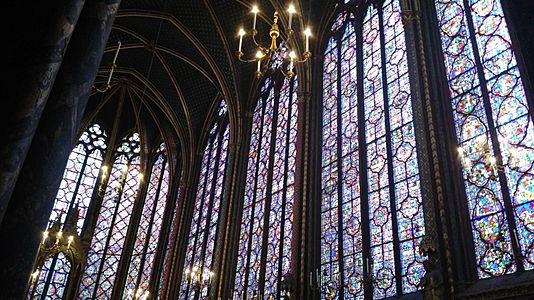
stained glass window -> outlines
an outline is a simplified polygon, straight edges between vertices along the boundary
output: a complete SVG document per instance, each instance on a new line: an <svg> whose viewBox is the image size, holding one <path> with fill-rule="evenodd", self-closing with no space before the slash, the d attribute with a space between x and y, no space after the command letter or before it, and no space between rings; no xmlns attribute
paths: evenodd
<svg viewBox="0 0 534 300"><path fill-rule="evenodd" d="M149 283L159 238L165 209L167 201L167 197L169 182L169 173L168 169L165 144L161 144L158 150L155 162L153 164L146 195L142 211L141 218L137 226L137 232L126 280L124 292L126 295L127 293L143 295L149 292Z"/></svg>
<svg viewBox="0 0 534 300"><path fill-rule="evenodd" d="M216 120L209 133L208 140L203 157L193 213L193 217L190 229L186 253L184 268L190 270L194 268L200 268L208 270L212 269L213 256L218 224L220 203L223 196L223 190L226 171L226 165L229 137L229 130L227 114L227 108L225 102L221 101ZM180 295L185 299L194 298L196 294L200 294L201 298L208 294L208 288L204 287L198 291L193 288L185 273L182 279L181 290Z"/></svg>
<svg viewBox="0 0 534 300"><path fill-rule="evenodd" d="M321 238L321 265L318 279L321 286L322 299L350 298L355 299L373 298L378 299L410 293L419 289L419 284L424 272L418 250L424 231L424 225L417 156L414 132L405 40L399 1L395 0L385 0L381 6L361 6L350 9L365 9L363 21L357 21L353 15L343 11L339 13L331 28L332 34L324 53L323 86Z"/></svg>
<svg viewBox="0 0 534 300"><path fill-rule="evenodd" d="M107 135L98 124L94 124L84 131L75 147L71 153L60 185L49 221L50 227L57 219L64 223L68 213L71 211L76 203L79 210L78 233L82 230L88 206L92 198L93 191L96 185L106 146Z"/></svg>
<svg viewBox="0 0 534 300"><path fill-rule="evenodd" d="M283 277L290 272L291 256L291 239L293 220L294 189L297 121L297 79L282 79L272 76L266 79L261 89L252 120L252 128L240 233L234 289L234 299L248 299L255 295L266 299L272 296L278 300L281 296L280 285Z"/></svg>
<svg viewBox="0 0 534 300"><path fill-rule="evenodd" d="M106 188L97 222L88 252L87 263L83 275L79 295L82 299L92 299L111 298L111 295L129 224L141 179L140 150L141 152L139 133L133 133L123 139L114 154L114 162L109 175L109 182Z"/></svg>
<svg viewBox="0 0 534 300"><path fill-rule="evenodd" d="M74 213L78 213L77 229L79 234L83 227L88 207L92 197L102 162L102 157L106 149L106 143L107 137L105 133L98 124L93 124L84 131L70 155L55 201L49 220L48 227L51 227L53 223L58 221L63 225L68 214ZM66 277L70 270L70 263L64 255L60 253L47 260L40 270L40 276L38 280L34 295L38 298L40 294L61 298L66 284ZM76 206L79 210L76 212Z"/></svg>
<svg viewBox="0 0 534 300"><path fill-rule="evenodd" d="M500 0L437 0L435 3L450 94L450 106L454 120L454 126L461 157L463 178L478 278L488 278L534 268L534 129L532 117L517 63Z"/></svg>
<svg viewBox="0 0 534 300"><path fill-rule="evenodd" d="M32 286L28 294L28 299L62 299L67 285L67 281L71 268L71 263L63 253L59 253L58 255L50 256L44 263L42 267L37 271L39 272L38 283Z"/></svg>

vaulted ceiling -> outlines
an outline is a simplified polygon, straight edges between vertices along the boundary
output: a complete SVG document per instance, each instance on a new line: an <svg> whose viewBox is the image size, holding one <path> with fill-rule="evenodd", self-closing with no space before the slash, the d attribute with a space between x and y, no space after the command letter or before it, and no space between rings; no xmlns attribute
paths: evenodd
<svg viewBox="0 0 534 300"><path fill-rule="evenodd" d="M114 89L126 88L130 97L138 97L148 109L154 121L162 131L170 131L175 134L183 149L195 150L201 142L203 132L209 124L211 112L220 99L225 99L229 107L232 123L236 124L248 108L251 89L254 85L254 64L244 65L236 60L236 54L238 41L237 32L240 26L250 30L252 23L251 6L256 3L260 8L261 12L258 18L258 36L266 45L274 11L285 11L290 1L268 0L247 1L239 0L123 0L118 11L95 84L105 84L119 41L121 46L112 80L113 88L106 93L112 94ZM317 24L322 11L334 1L295 1L294 3L299 13L296 24L298 30L309 24ZM105 97L95 93L93 104L95 108ZM281 13L280 24L286 24L285 14ZM246 52L252 53L252 47L245 47ZM116 98L121 94L115 91Z"/></svg>

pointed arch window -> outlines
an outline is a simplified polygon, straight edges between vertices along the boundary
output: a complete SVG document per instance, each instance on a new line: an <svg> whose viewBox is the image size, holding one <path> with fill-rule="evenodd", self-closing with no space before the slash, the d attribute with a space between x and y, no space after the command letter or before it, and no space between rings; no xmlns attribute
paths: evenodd
<svg viewBox="0 0 534 300"><path fill-rule="evenodd" d="M380 5L351 7L350 11L361 13L362 20L345 11L341 11L332 25L332 35L324 53L322 127L321 267L322 299L348 298L355 299L373 298L378 299L410 293L419 289L419 284L424 272L418 248L424 233L424 225L413 117L405 40L399 1L387 0ZM347 6L339 5L341 10Z"/></svg>
<svg viewBox="0 0 534 300"><path fill-rule="evenodd" d="M70 155L65 170L54 204L49 220L48 228L58 221L61 226L65 223L67 216L73 213L78 213L77 231L79 235L85 222L87 210L93 195L99 173L107 146L107 136L104 130L97 124L92 124L84 131ZM28 296L34 299L39 299L43 297L61 298L65 290L67 282L67 277L71 268L71 263L64 254L60 253L48 258L40 269L39 278L34 286L31 287Z"/></svg>
<svg viewBox="0 0 534 300"><path fill-rule="evenodd" d="M435 4L450 95L450 110L452 114L457 142L462 152L462 170L465 193L465 204L472 236L473 254L478 278L494 277L534 268L534 138L532 108L528 101L500 0L479 1L475 0L436 0ZM492 167L491 156L503 167L496 170Z"/></svg>
<svg viewBox="0 0 534 300"><path fill-rule="evenodd" d="M281 297L281 280L291 271L291 240L293 221L297 120L297 80L295 76L292 80L272 77L265 80L257 102L252 121L252 127L240 232L234 290L234 298L239 299L247 299L254 295L277 298Z"/></svg>
<svg viewBox="0 0 534 300"><path fill-rule="evenodd" d="M204 151L193 213L193 217L189 233L189 237L187 247L184 268L191 270L196 267L211 270L212 266L219 214L220 205L223 195L224 182L226 177L226 165L229 137L229 132L227 108L223 99L218 110L215 122L210 130L206 147ZM202 298L208 294L208 290L205 286L197 292L187 279L183 275L180 295L186 298L192 297L199 294Z"/></svg>
<svg viewBox="0 0 534 300"><path fill-rule="evenodd" d="M111 298L111 295L129 224L141 179L140 150L141 152L139 133L134 133L124 138L114 154L114 161L98 218L88 253L86 267L83 274L79 296L85 299Z"/></svg>
<svg viewBox="0 0 534 300"><path fill-rule="evenodd" d="M163 218L167 201L167 196L169 184L169 172L165 144L161 144L157 152L156 158L153 164L140 220L137 226L137 232L128 270L124 294L132 293L144 295L148 291L155 257L162 226Z"/></svg>

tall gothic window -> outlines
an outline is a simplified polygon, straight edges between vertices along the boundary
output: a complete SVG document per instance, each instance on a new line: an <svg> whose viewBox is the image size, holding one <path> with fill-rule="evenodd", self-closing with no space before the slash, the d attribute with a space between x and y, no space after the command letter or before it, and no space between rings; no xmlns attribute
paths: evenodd
<svg viewBox="0 0 534 300"><path fill-rule="evenodd" d="M290 272L291 254L291 239L293 220L294 189L297 123L297 80L282 80L272 77L266 79L261 89L252 120L252 127L243 207L235 278L234 297L241 299L247 299L253 295L261 296L266 298L272 296L278 300L281 296L280 286L283 276Z"/></svg>
<svg viewBox="0 0 534 300"><path fill-rule="evenodd" d="M480 279L534 269L534 128L531 112L512 45L504 14L499 0L436 0L435 4L438 20L450 95L450 103L456 136L461 155L463 180L465 189L466 208L471 230L477 273Z"/></svg>
<svg viewBox="0 0 534 300"><path fill-rule="evenodd" d="M322 299L378 299L410 293L417 290L424 271L418 250L424 231L424 225L416 146L414 132L412 106L405 40L399 1L395 0L385 0L382 4L354 7L348 4L350 10L358 13L358 17L343 11L338 15L331 28L331 37L324 53L322 129L321 273Z"/></svg>
<svg viewBox="0 0 534 300"><path fill-rule="evenodd" d="M226 171L226 161L228 148L229 134L229 130L226 104L221 101L216 120L209 133L208 140L203 156L200 174L193 212L193 217L190 230L184 267L189 270L196 268L211 269L213 260L214 249L217 232L217 227L219 216L220 203L222 199L224 183ZM198 293L202 296L206 296L208 292L207 286L198 291L197 293L185 276L183 276L180 295L187 299L192 298Z"/></svg>
<svg viewBox="0 0 534 300"><path fill-rule="evenodd" d="M93 124L85 130L70 155L55 201L49 220L48 228L57 222L64 225L67 215L74 213L77 206L79 215L77 226L78 233L80 233L84 224L88 207L91 200L102 162L104 153L106 149L106 143L107 137L105 133L98 124ZM39 278L35 286L31 288L28 296L34 299L47 298L61 298L66 289L67 278L71 268L71 263L64 254L60 253L48 258L40 269Z"/></svg>
<svg viewBox="0 0 534 300"><path fill-rule="evenodd" d="M140 148L140 141L138 133L134 133L124 138L114 154L114 162L109 176L109 182L106 188L97 222L88 252L87 262L80 289L80 297L87 299L111 298L111 295L129 224L141 179Z"/></svg>
<svg viewBox="0 0 534 300"><path fill-rule="evenodd" d="M142 210L141 218L137 226L137 232L126 280L124 294L143 294L148 291L156 252L160 235L163 218L167 202L167 197L169 182L169 171L165 144L160 144L155 160L153 163L146 196Z"/></svg>

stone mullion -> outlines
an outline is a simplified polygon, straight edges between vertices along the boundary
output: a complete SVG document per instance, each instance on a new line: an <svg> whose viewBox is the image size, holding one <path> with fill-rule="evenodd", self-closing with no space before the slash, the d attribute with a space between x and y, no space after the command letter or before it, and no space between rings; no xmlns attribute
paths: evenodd
<svg viewBox="0 0 534 300"><path fill-rule="evenodd" d="M134 202L134 206L132 211L132 215L130 218L125 239L121 253L113 288L111 299L121 299L123 294L128 271L135 242L137 238L137 233L141 216L146 199L148 187L150 183L150 179L153 168L153 164L148 163L154 160L151 159L142 159L141 173L144 176L140 180ZM141 147L142 150L145 147Z"/></svg>
<svg viewBox="0 0 534 300"><path fill-rule="evenodd" d="M307 217L303 218L303 222L308 222L302 227L309 228L307 233L304 228L302 233L303 239L302 254L306 256L305 264L301 265L302 270L307 270L303 277L308 279L304 281L302 298L320 300L320 292L316 288L319 283L315 275L316 271L320 270L321 260L321 179L322 149L322 132L321 128L322 120L322 89L323 73L322 63L324 60L324 55L317 54L312 62L320 66L311 76L309 89L311 93L305 97L306 101L304 106L307 112L307 118L305 121L308 127L304 148L307 153L302 155L305 162L304 174L308 176L307 182L304 183L306 191L303 195L303 199L305 199L308 212ZM319 145L314 148L310 145Z"/></svg>
<svg viewBox="0 0 534 300"><path fill-rule="evenodd" d="M224 254L227 253L227 249L224 249L226 241L229 224L227 224L227 220L233 220L227 215L232 206L229 201L231 192L234 188L235 181L236 159L236 155L239 150L239 146L236 144L229 144L226 157L225 174L223 192L219 209L219 219L216 227L217 233L215 244L214 255L212 263L212 269L215 278L212 279L209 296L213 298L222 297L219 290L220 286L226 278L223 276L225 259Z"/></svg>
<svg viewBox="0 0 534 300"><path fill-rule="evenodd" d="M170 241L170 234L172 234L172 228L173 212L176 205L178 205L176 200L179 196L175 194L180 190L180 184L175 182L181 180L180 176L181 174L181 169L179 165L175 170L173 176L170 176L169 189L167 196L164 215L163 217L161 234L158 240L158 245L154 259L153 268L150 279L149 290L151 295L156 295L160 284L159 279L161 278L160 274L165 271L165 266L162 264L165 258L165 254L172 255L172 249L173 245L169 245L170 252L166 253L167 245ZM167 168L169 168L170 160L167 158L166 162ZM171 179L176 178L176 180Z"/></svg>
<svg viewBox="0 0 534 300"><path fill-rule="evenodd" d="M0 224L7 208L30 146L60 67L85 2L81 0L68 1L63 0L33 3L29 11L26 5L11 8L23 10L11 12L19 15L23 14L30 20L17 25L23 27L13 31L15 43L11 44L12 52L8 53L7 66L9 75L3 93L7 93L7 106L14 109L5 109L2 118L6 122L2 129L2 134L5 138L0 148L0 159L3 163L0 169Z"/></svg>
<svg viewBox="0 0 534 300"><path fill-rule="evenodd" d="M164 178L164 174L167 163L168 162L164 159L162 163L162 167L160 171L159 170L159 175L156 190L154 197L154 201L151 212L152 211L149 222L149 226L147 230L147 235L143 243L143 248L141 264L139 270L139 272L137 276L135 288L138 289L141 283L142 271L146 262L148 247L150 241L150 237L152 230L154 227L154 221L156 213L158 207L161 203L160 197L161 189ZM152 163L152 172L154 172L153 168L158 158L158 153L155 160ZM150 185L150 179L149 179L146 186ZM154 268L154 264L153 264L151 272ZM145 201L147 201L146 196L145 197ZM141 215L143 210L141 209ZM151 178L152 174L151 173L150 177ZM150 276L149 279L150 282Z"/></svg>
<svg viewBox="0 0 534 300"><path fill-rule="evenodd" d="M73 146L77 141L79 129L95 78L120 0L110 1L101 0L88 3L83 9L55 82L40 120L39 127L36 132L13 194L13 198L5 214L0 232L0 241L13 246L6 249L0 259L3 289L6 293L2 296L20 299L25 293L41 237L42 228L46 226L63 173L64 169ZM22 231L26 236L22 243L19 236Z"/></svg>
<svg viewBox="0 0 534 300"><path fill-rule="evenodd" d="M179 299L180 288L181 284L185 259L185 253L189 239L189 231L191 226L196 194L196 187L198 186L203 155L200 151L195 157L194 163L192 165L193 170L191 173L193 179L187 187L182 204L183 202L183 210L180 214L180 223L177 238L177 246L174 253L171 283L168 299Z"/></svg>
<svg viewBox="0 0 534 300"><path fill-rule="evenodd" d="M253 113L247 113L243 119L242 124L246 127L241 131L243 136L237 137L238 144L230 144L230 148L235 155L234 162L232 168L231 187L228 192L228 210L227 214L228 216L225 226L225 232L221 265L222 269L218 273L218 277L221 277L218 283L218 295L224 299L233 297L233 287L235 283L235 271L237 262L238 246L241 222L243 206L243 202L246 183L245 178L247 174L248 157L250 145ZM244 147L241 145L249 145Z"/></svg>
<svg viewBox="0 0 534 300"><path fill-rule="evenodd" d="M182 226L183 219L182 216L182 212L185 208L185 201L188 192L190 188L190 181L183 178L188 178L187 174L182 174L182 179L180 183L178 198L176 205L178 205L176 212L177 217L175 224L171 224L171 226L175 226L176 230L174 236L174 243L171 247L168 255L170 255L170 262L171 266L169 272L167 275L166 284L162 287L161 298L164 299L172 299L171 296L175 289L177 284L179 289L179 283L175 279L177 271L175 266L179 263L178 260L177 254L180 248L182 240L180 234L180 230ZM172 234L173 227L170 232ZM169 239L171 238L169 235Z"/></svg>
<svg viewBox="0 0 534 300"><path fill-rule="evenodd" d="M120 95L112 129L111 130L110 136L99 173L98 181L98 186L93 190L93 194L86 216L86 221L82 230L81 237L82 242L86 251L89 249L91 241L105 194L105 190L108 186L113 168L115 155L115 149L119 140L119 127L120 115L122 114L123 110L125 95L125 90L122 88ZM102 180L103 171L101 167L106 166L108 170L106 178Z"/></svg>
<svg viewBox="0 0 534 300"><path fill-rule="evenodd" d="M308 182L310 174L309 170L310 146L309 142L310 136L310 103L311 91L311 68L307 67L302 68L303 73L299 78L299 90L297 90L297 99L291 99L297 102L297 125L296 144L295 169L294 192L293 215L293 223L291 243L291 270L292 276L290 284L290 288L292 293L291 299L298 299L312 295L307 295L309 279L307 275L310 268L306 265L309 244L307 239L308 235L307 231L308 215L308 204L310 191ZM291 116L287 121L291 122Z"/></svg>
<svg viewBox="0 0 534 300"><path fill-rule="evenodd" d="M209 198L208 198L205 228L203 229L205 233L201 242L200 255L200 261L205 263L206 259L206 254L208 238L211 225L211 221L213 217L213 206L215 205L214 201L216 201L215 197L215 193L217 180L219 173L220 168L223 168L223 177L225 165L221 165L221 158L223 149L224 126L219 126L217 132L212 145L214 145L217 139L217 147L211 150L211 154L214 159L212 171L212 178L210 183L209 181L209 191L206 184L205 188L208 193ZM211 258L211 265L209 266L209 270L214 273L213 271L214 265L213 255ZM202 294L202 289L200 289L196 294L199 298ZM210 285L207 293L210 294L212 289ZM217 230L218 225L216 225L214 230ZM213 157L213 152L215 152L215 156ZM219 218L217 222L221 221ZM219 213L220 216L220 210Z"/></svg>
<svg viewBox="0 0 534 300"><path fill-rule="evenodd" d="M86 219L80 235L80 240L86 256L89 250L97 221L105 194L105 190L108 186L111 172L113 167L115 150L114 150L118 140L118 132L120 116L122 113L124 101L125 90L121 90L114 120L113 126L111 130L110 137L107 143L107 148L103 158L97 181L92 194L91 200L87 209ZM85 268L86 259L85 257L78 272L70 272L66 286L65 299L72 299L76 297L83 275L84 268ZM102 179L103 173L102 166L107 166L109 171L108 172L106 178Z"/></svg>
<svg viewBox="0 0 534 300"><path fill-rule="evenodd" d="M439 157L437 123L434 115L430 89L431 85L426 60L430 44L424 40L423 33L422 15L419 0L401 0L401 10L406 42L406 47L413 108L413 120L416 141L424 218L425 222L425 235L420 245L419 252L429 256L424 264L426 273L422 281L425 299L440 299L445 292L443 277L447 278L451 294L453 291L452 257L449 246L447 220L442 179L442 167ZM446 270L442 270L445 265Z"/></svg>

